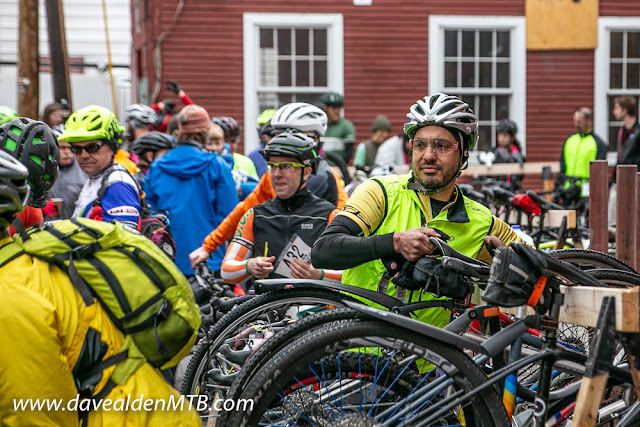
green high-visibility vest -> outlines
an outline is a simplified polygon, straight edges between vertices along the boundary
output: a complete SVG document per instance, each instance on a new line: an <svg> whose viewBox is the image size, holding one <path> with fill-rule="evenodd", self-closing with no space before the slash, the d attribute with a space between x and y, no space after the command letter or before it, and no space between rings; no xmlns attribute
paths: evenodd
<svg viewBox="0 0 640 427"><path fill-rule="evenodd" d="M435 218L431 218L431 212L423 212L419 198L415 191L407 188L407 184L413 174L373 178L383 186L387 200L385 218L373 235L380 235L422 227L421 212L427 222L426 227L437 229L449 235L451 239L447 244L466 255L475 258L483 246L483 240L490 232L494 218L486 207L463 196L458 188L456 200L444 208ZM344 271L342 282L351 285L371 290L385 291L379 288L380 281L385 271L385 267L379 259ZM422 310L417 313L418 320L441 327L449 323L449 311L439 308ZM391 278L387 284L386 294L409 301L410 293L400 288L396 289ZM414 291L411 298L412 302L438 299L434 294L424 292Z"/></svg>
<svg viewBox="0 0 640 427"><path fill-rule="evenodd" d="M597 152L597 142L591 134L582 136L578 133L572 135L566 140L563 151L565 166L565 175L568 177L576 177L589 179L589 165L590 161L596 160Z"/></svg>

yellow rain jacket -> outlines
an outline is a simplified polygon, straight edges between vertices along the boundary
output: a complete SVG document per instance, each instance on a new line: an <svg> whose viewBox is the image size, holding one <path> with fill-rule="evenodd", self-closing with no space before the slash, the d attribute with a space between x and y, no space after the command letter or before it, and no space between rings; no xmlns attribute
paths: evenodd
<svg viewBox="0 0 640 427"><path fill-rule="evenodd" d="M0 426L72 426L80 424L77 410L88 406L73 400L79 395L72 371L75 365L92 358L103 360L118 353L124 339L123 335L114 325L98 303L86 307L66 274L56 267L26 255L22 255L0 268L0 300L3 304L0 316ZM159 372L146 362L123 386L115 386L102 401L109 407L89 411L88 426L202 426L201 420L186 398L181 408L172 402L179 402L180 395L166 383ZM115 366L110 366L97 375L93 396L99 395ZM22 409L14 405L35 403L36 399L58 399L43 402L45 406L38 410L28 406ZM0 247L11 242L11 238L0 239ZM61 405L59 410L46 407L57 402ZM140 410L144 402L150 410ZM129 411L125 410L128 399Z"/></svg>

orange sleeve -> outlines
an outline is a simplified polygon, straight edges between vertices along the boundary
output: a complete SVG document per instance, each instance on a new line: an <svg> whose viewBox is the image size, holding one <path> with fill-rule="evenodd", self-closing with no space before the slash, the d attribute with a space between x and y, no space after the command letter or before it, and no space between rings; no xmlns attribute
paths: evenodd
<svg viewBox="0 0 640 427"><path fill-rule="evenodd" d="M18 218L25 228L35 225L41 225L44 219L41 209L35 208L27 205L24 210L14 215ZM14 227L10 225L8 230L10 235L13 236L16 231Z"/></svg>
<svg viewBox="0 0 640 427"><path fill-rule="evenodd" d="M346 204L349 198L349 197L344 188L344 185L342 180L335 170L331 169L333 174L335 178L338 196L337 208L341 210Z"/></svg>
<svg viewBox="0 0 640 427"><path fill-rule="evenodd" d="M250 278L247 266L248 260L252 257L254 250L253 217L254 219L253 211L251 208L242 218L238 225L235 235L228 248L221 266L221 277L225 282L234 284L243 282Z"/></svg>
<svg viewBox="0 0 640 427"><path fill-rule="evenodd" d="M234 236L238 223L244 214L253 207L275 197L275 193L272 187L270 177L270 171L267 171L262 177L256 187L244 200L240 202L218 227L205 238L202 246L210 253L215 251L222 244Z"/></svg>

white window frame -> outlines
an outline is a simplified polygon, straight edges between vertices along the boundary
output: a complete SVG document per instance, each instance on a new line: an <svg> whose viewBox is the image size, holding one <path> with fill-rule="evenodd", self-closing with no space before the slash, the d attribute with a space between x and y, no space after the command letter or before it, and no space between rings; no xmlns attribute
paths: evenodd
<svg viewBox="0 0 640 427"><path fill-rule="evenodd" d="M343 14L266 13L243 13L244 89L244 116L245 130L244 134L245 154L257 148L259 144L257 133L252 130L259 114L258 97L259 76L256 71L259 64L259 31L262 26L284 26L301 28L320 27L327 29L327 90L334 90L344 94L343 18ZM299 92L308 92L307 88L299 88ZM296 92L297 88L293 88L290 92Z"/></svg>
<svg viewBox="0 0 640 427"><path fill-rule="evenodd" d="M625 30L640 31L640 17L599 17L598 22L598 44L595 50L594 57L594 132L607 140L609 133L608 125L609 123L608 98L610 79L610 45L611 41L610 32L613 30ZM609 166L615 166L617 163L618 152L607 152L607 158Z"/></svg>
<svg viewBox="0 0 640 427"><path fill-rule="evenodd" d="M444 58L444 30L475 29L506 30L511 31L510 48L510 55L511 61L510 74L511 90L506 92L511 95L510 118L518 124L518 139L522 144L523 150L526 154L526 62L527 58L526 43L526 17L510 16L469 16L429 15L429 69L428 73L430 94L444 91L444 67L442 67L442 58ZM478 163L478 152L470 152L470 163ZM493 88L486 88L486 94L492 94L497 91ZM485 88L473 89L476 94L482 94Z"/></svg>

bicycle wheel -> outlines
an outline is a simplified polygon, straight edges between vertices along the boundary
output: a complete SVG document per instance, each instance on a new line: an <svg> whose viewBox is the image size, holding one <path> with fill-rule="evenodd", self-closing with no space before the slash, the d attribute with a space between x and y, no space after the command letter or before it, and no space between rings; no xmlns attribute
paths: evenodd
<svg viewBox="0 0 640 427"><path fill-rule="evenodd" d="M486 377L480 368L458 348L386 322L374 320L346 320L331 323L298 338L273 355L255 375L239 397L241 402L253 402L253 406L229 414L229 425L315 425L319 426L338 425L360 426L413 424L444 425L508 426L510 422L499 397L494 388L485 384ZM475 393L472 391L483 385L484 389ZM461 402L450 402L461 397Z"/></svg>
<svg viewBox="0 0 640 427"><path fill-rule="evenodd" d="M334 291L315 288L295 288L269 292L254 298L236 307L217 322L197 345L185 373L180 392L185 395L207 395L210 408L218 392L223 396L251 352L257 350L261 345L289 322L302 318L318 310L343 306L343 301L356 301L352 298ZM211 416L210 412L202 415Z"/></svg>
<svg viewBox="0 0 640 427"><path fill-rule="evenodd" d="M563 344L588 356L594 332L594 328L560 322L558 326L557 337ZM592 269L586 271L607 286L616 287L631 287L640 286L640 275L634 272L611 269ZM560 389L580 379L584 372L584 366L574 363L561 360L556 363L557 373L553 383L553 389ZM519 372L519 384L517 390L517 396L531 402L536 398L533 390L521 386L529 381L532 386L537 378L537 364ZM611 401L619 394L619 390L612 387L606 391L605 401ZM549 412L557 412L564 408L562 401L556 404L552 403L549 408ZM605 255L600 253L596 254Z"/></svg>
<svg viewBox="0 0 640 427"><path fill-rule="evenodd" d="M583 269L593 269L598 268L615 269L625 271L635 272L634 269L622 261L610 255L597 251L586 249L562 249L548 252L548 254L555 258L569 263Z"/></svg>

